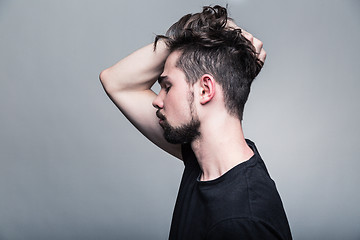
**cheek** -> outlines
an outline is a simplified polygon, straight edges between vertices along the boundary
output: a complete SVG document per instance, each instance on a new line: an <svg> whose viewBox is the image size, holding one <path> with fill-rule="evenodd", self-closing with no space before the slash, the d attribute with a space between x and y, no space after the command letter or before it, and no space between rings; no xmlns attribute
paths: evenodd
<svg viewBox="0 0 360 240"><path fill-rule="evenodd" d="M175 117L179 119L183 119L187 118L188 113L189 109L186 102L183 98L179 98L178 95L173 94L169 94L166 97L165 101L164 99L164 109L167 115L170 116Z"/></svg>
<svg viewBox="0 0 360 240"><path fill-rule="evenodd" d="M177 99L175 95L168 94L164 102L164 106L165 110L169 113L174 113L179 112L179 114L181 114L180 111L181 109L178 108L180 107L179 104L180 102L178 98Z"/></svg>

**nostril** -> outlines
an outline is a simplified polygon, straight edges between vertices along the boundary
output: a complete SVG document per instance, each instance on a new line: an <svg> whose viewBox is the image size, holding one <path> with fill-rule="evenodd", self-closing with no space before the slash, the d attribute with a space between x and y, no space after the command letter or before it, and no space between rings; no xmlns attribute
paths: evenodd
<svg viewBox="0 0 360 240"><path fill-rule="evenodd" d="M157 97L153 100L152 105L157 109L161 109L162 107L162 102L160 98L159 100L159 96L160 95L156 96Z"/></svg>
<svg viewBox="0 0 360 240"><path fill-rule="evenodd" d="M156 107L154 108L159 109L159 107L156 100L158 99L156 97L152 103L153 107Z"/></svg>

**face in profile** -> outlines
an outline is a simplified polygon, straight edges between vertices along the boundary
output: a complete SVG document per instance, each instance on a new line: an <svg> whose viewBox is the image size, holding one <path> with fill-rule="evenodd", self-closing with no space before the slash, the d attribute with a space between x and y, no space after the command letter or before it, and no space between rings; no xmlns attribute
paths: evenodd
<svg viewBox="0 0 360 240"><path fill-rule="evenodd" d="M159 78L159 82L161 89L158 95L153 102L153 106L158 109L156 114L159 119L159 123L164 131L164 136L167 141L174 144L180 144L192 142L197 137L200 135L199 130L200 122L198 118L194 104L194 94L190 88L183 71L175 66L180 53L174 51L168 58L165 64L164 70Z"/></svg>

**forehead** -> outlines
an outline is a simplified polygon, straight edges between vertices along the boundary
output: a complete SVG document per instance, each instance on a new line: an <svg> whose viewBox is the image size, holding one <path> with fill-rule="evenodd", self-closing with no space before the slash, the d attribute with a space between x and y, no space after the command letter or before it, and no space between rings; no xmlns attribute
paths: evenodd
<svg viewBox="0 0 360 240"><path fill-rule="evenodd" d="M181 79L186 80L185 73L180 68L176 67L176 64L178 59L181 54L179 51L175 51L170 54L166 60L163 72L160 77L161 78L167 77L165 78L170 81L179 80Z"/></svg>
<svg viewBox="0 0 360 240"><path fill-rule="evenodd" d="M173 70L173 68L176 68L176 64L181 54L179 51L175 51L171 53L169 53L171 54L167 57L164 68L164 72L166 71Z"/></svg>

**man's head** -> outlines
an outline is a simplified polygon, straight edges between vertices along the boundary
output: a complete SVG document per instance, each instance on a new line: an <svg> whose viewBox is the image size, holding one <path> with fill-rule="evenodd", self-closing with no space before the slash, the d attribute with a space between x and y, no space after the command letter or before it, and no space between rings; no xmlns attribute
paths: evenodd
<svg viewBox="0 0 360 240"><path fill-rule="evenodd" d="M188 14L183 17L170 28L165 36L157 36L156 40L163 39L168 46L171 52L177 52L181 53L176 62L176 66L183 71L186 77L186 81L191 85L197 82L204 74L210 74L222 88L224 97L225 106L230 115L236 116L242 121L244 105L247 100L252 82L262 67L262 63L258 59L253 46L246 38L241 35L241 30L229 27L227 12L225 8L218 6L213 7L204 7L203 12L194 14Z"/></svg>

